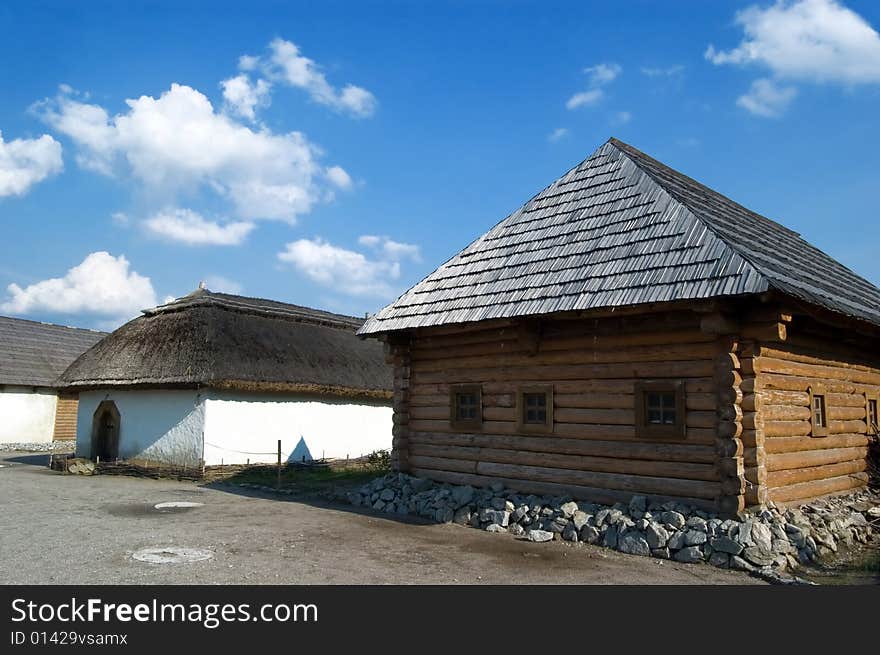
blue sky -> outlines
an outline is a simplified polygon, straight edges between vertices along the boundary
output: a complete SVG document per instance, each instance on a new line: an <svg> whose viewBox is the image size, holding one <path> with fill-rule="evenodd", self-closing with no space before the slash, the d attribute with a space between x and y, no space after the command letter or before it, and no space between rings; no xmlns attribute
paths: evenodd
<svg viewBox="0 0 880 655"><path fill-rule="evenodd" d="M0 225L0 313L87 327L114 327L147 305L189 292L205 279L209 287L354 314L376 311L614 135L794 230L871 281L880 284L880 226L875 198L880 160L877 117L880 99L880 4L807 0L779 2L252 2L244 3L5 2L0 7L0 59Z"/></svg>

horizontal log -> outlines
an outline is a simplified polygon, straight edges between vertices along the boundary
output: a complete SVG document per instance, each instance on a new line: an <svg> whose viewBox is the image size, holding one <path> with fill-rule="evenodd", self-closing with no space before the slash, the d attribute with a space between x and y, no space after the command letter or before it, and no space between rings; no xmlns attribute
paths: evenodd
<svg viewBox="0 0 880 655"><path fill-rule="evenodd" d="M756 379L755 383L759 389L805 392L820 380L827 392L851 394L859 393L865 389L865 385L860 385L847 381L795 375L767 373L762 373L759 379Z"/></svg>
<svg viewBox="0 0 880 655"><path fill-rule="evenodd" d="M635 422L635 412L633 408L625 409L598 409L578 408L572 409L560 407L554 411L554 418L557 422L583 424L600 424L633 426Z"/></svg>
<svg viewBox="0 0 880 655"><path fill-rule="evenodd" d="M476 470L477 462L469 460L441 458L428 456L419 455L411 451L408 455L408 460L410 465L417 468L428 468L432 469L475 474Z"/></svg>
<svg viewBox="0 0 880 655"><path fill-rule="evenodd" d="M758 429L744 429L739 437L743 443L744 447L748 448L757 447L763 447L766 442L765 434L763 428Z"/></svg>
<svg viewBox="0 0 880 655"><path fill-rule="evenodd" d="M766 323L750 323L744 326L739 332L740 336L746 339L753 339L772 342L777 341L785 341L787 338L787 326L782 322L768 322Z"/></svg>
<svg viewBox="0 0 880 655"><path fill-rule="evenodd" d="M609 505L619 502L628 503L634 494L630 492L599 488L586 487L581 485L567 485L520 479L423 469L413 467L409 472L416 476L459 485L471 485L477 487L486 487L500 482L507 488L521 492L577 499ZM663 502L674 500L703 509L711 510L715 509L715 502L701 498L690 498L661 495L649 495L649 501Z"/></svg>
<svg viewBox="0 0 880 655"><path fill-rule="evenodd" d="M784 453L808 450L819 450L833 448L866 447L869 439L866 435L852 434L838 434L820 438L808 437L777 437L765 440L764 445L766 453Z"/></svg>
<svg viewBox="0 0 880 655"><path fill-rule="evenodd" d="M769 487L782 487L799 483L836 477L849 474L862 472L866 470L867 463L864 458L860 459L817 466L795 469L769 472L767 478Z"/></svg>
<svg viewBox="0 0 880 655"><path fill-rule="evenodd" d="M622 379L552 380L554 394L633 394L637 380L629 378ZM547 384L547 381L526 378L504 381L480 381L483 394L502 394L515 393L519 385ZM417 395L444 395L448 398L451 384L447 382L439 383L412 383L410 393ZM685 389L686 395L702 393L714 393L716 389L712 377L698 377L685 380Z"/></svg>
<svg viewBox="0 0 880 655"><path fill-rule="evenodd" d="M430 457L459 460L467 460L472 463L487 462L529 465L574 470L711 481L719 481L717 468L712 464L626 459L621 458L555 454L492 448L452 446L443 446L415 443L410 448L410 460L415 462L414 457ZM464 469L449 466L448 470L459 471ZM443 467L425 465L429 468L441 468Z"/></svg>
<svg viewBox="0 0 880 655"><path fill-rule="evenodd" d="M867 485L867 473L854 473L847 475L817 480L768 489L768 498L774 502L785 502L804 501L828 494L841 492Z"/></svg>
<svg viewBox="0 0 880 655"><path fill-rule="evenodd" d="M477 474L520 479L527 479L566 485L573 485L620 490L633 493L656 494L713 499L719 495L719 484L710 482L654 477L567 470L543 467L481 462L477 464Z"/></svg>
<svg viewBox="0 0 880 655"><path fill-rule="evenodd" d="M880 385L880 371L848 368L818 364L811 364L769 357L763 355L753 360L754 373L780 374L784 375L808 377L825 380L835 380L853 383L875 385Z"/></svg>
<svg viewBox="0 0 880 655"><path fill-rule="evenodd" d="M879 368L857 362L847 361L835 356L833 347L823 348L823 352L810 354L803 352L796 352L790 348L777 348L770 346L763 346L761 350L761 356L790 362L820 366L824 366L847 370L863 372L873 375L880 374Z"/></svg>
<svg viewBox="0 0 880 655"><path fill-rule="evenodd" d="M867 433L867 425L865 420L829 420L827 430L829 434L862 433Z"/></svg>
<svg viewBox="0 0 880 655"><path fill-rule="evenodd" d="M534 366L519 366L430 371L424 371L414 366L410 377L414 383L459 383L533 380L540 381L610 378L670 378L711 377L714 369L710 361L667 361L665 362L641 362L606 364L585 364Z"/></svg>
<svg viewBox="0 0 880 655"><path fill-rule="evenodd" d="M767 389L758 393L762 398L765 407L769 405L782 405L810 407L810 398L808 392L793 391L771 390Z"/></svg>
<svg viewBox="0 0 880 655"><path fill-rule="evenodd" d="M766 465L768 472L801 468L828 464L865 458L867 454L867 448L861 447L852 447L850 448L834 448L782 453L767 453L766 458Z"/></svg>
<svg viewBox="0 0 880 655"><path fill-rule="evenodd" d="M769 404L763 406L762 413L765 421L800 421L804 420L809 421L812 412L808 406L781 405Z"/></svg>
<svg viewBox="0 0 880 655"><path fill-rule="evenodd" d="M714 463L716 458L715 448L710 445L687 445L647 442L624 442L559 438L544 436L538 437L440 433L412 432L409 436L410 443L415 444L478 447L544 453L666 461L705 463Z"/></svg>
<svg viewBox="0 0 880 655"><path fill-rule="evenodd" d="M766 420L764 423L764 432L766 437L807 436L811 434L811 424L809 420L789 421L784 421Z"/></svg>

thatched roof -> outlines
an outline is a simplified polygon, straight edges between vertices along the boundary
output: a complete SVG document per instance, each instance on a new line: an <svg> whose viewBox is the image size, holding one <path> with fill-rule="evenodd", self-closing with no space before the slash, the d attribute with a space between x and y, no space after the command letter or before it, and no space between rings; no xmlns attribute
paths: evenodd
<svg viewBox="0 0 880 655"><path fill-rule="evenodd" d="M106 335L102 332L0 316L0 385L9 385L52 388L56 386L56 379L76 358Z"/></svg>
<svg viewBox="0 0 880 655"><path fill-rule="evenodd" d="M143 387L238 389L248 391L287 392L389 398L392 380L390 367L386 365L381 344L359 339L355 333L362 323L361 319L273 301L211 292L201 289L165 305L144 311L142 315L119 328L76 360L60 378L63 385L74 388Z"/></svg>
<svg viewBox="0 0 880 655"><path fill-rule="evenodd" d="M360 331L363 335L440 325L678 301L760 294L771 290L826 310L880 326L880 290L788 229L748 209L620 141L611 139L579 165L567 172L392 303L370 318Z"/></svg>

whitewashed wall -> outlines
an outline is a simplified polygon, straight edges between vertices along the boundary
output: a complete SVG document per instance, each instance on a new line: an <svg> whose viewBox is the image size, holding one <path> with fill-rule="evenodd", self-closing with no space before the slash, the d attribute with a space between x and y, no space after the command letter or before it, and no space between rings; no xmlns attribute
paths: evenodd
<svg viewBox="0 0 880 655"><path fill-rule="evenodd" d="M42 390L34 391L29 388L7 387L0 391L0 443L40 443L51 442L53 438L55 416L57 405L57 394L50 390Z"/></svg>
<svg viewBox="0 0 880 655"><path fill-rule="evenodd" d="M284 461L297 461L326 458L358 457L379 449L390 449L392 438L392 408L373 404L360 404L349 401L317 401L313 398L239 393L212 393L206 398L205 423L205 465L256 462L276 462L277 439L282 440L282 457Z"/></svg>
<svg viewBox="0 0 880 655"><path fill-rule="evenodd" d="M139 459L190 467L200 467L203 451L202 439L205 411L203 397L195 391L185 390L100 390L81 393L79 399L76 454L80 457L91 457L91 433L94 412L102 400L113 400L120 414L119 459Z"/></svg>

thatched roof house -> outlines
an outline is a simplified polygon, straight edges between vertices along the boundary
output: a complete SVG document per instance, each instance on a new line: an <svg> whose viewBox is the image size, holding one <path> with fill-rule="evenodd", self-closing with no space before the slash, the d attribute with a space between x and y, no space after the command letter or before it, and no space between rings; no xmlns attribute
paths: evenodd
<svg viewBox="0 0 880 655"><path fill-rule="evenodd" d="M359 334L379 337L392 345L396 376L394 462L401 469L442 480L483 485L499 481L513 488L617 502L639 493L735 512L747 504L805 499L866 484L865 446L876 431L880 383L880 290L783 226L744 207L620 141L612 139L366 322Z"/></svg>
<svg viewBox="0 0 880 655"><path fill-rule="evenodd" d="M59 394L57 378L78 356L105 336L102 332L0 316L0 418L0 443L22 442L35 443L74 438L77 407L76 394Z"/></svg>
<svg viewBox="0 0 880 655"><path fill-rule="evenodd" d="M210 292L201 288L187 296L149 310L123 326L78 358L60 378L67 389L80 391L82 402L77 451L84 456L148 460L194 467L207 464L266 460L282 438L284 454L295 459L358 456L390 444L391 375L380 344L359 340L355 334L363 320L275 301ZM109 417L110 434L102 437L102 417Z"/></svg>

